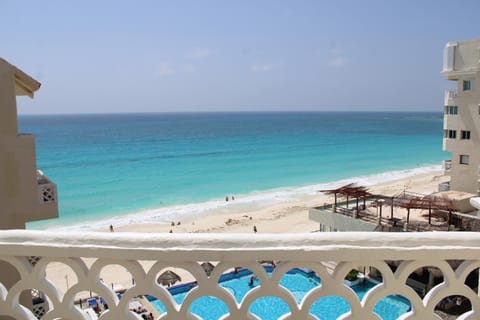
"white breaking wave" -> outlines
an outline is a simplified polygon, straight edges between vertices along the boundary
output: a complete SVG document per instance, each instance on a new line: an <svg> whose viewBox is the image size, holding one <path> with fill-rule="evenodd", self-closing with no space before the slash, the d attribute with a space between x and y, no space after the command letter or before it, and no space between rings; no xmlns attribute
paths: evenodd
<svg viewBox="0 0 480 320"><path fill-rule="evenodd" d="M173 221L178 221L196 219L206 215L225 213L231 213L246 212L256 210L280 203L289 202L318 194L318 190L332 189L344 185L351 183L356 183L367 187L378 184L402 179L422 174L439 171L441 170L441 165L435 165L402 170L392 171L383 173L357 177L326 183L310 185L299 187L286 187L273 189L265 191L257 191L246 194L234 195L236 200L226 202L224 198L212 200L204 202L172 206L142 211L110 218L93 221L84 221L83 223L69 226L58 226L46 228L49 230L58 230L87 231L103 229L108 229L109 225L121 226L130 224L161 223L169 224Z"/></svg>

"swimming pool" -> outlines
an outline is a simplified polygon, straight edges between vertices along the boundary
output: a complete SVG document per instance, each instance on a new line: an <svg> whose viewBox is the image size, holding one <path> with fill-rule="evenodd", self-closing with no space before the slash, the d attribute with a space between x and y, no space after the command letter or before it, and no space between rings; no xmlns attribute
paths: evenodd
<svg viewBox="0 0 480 320"><path fill-rule="evenodd" d="M320 279L313 274L304 272L299 269L292 269L282 277L280 284L289 290L299 303L310 290L320 285ZM336 319L351 309L347 301L338 296L329 296L320 299L311 306L310 313L321 319ZM290 312L288 305L281 299L274 297L263 297L256 300L250 307L249 311L262 319L269 320L277 319L282 315ZM205 296L195 300L190 307L191 312L206 320L218 319L229 311L223 301L211 296ZM388 296L379 301L373 310L383 319L388 320L396 319L402 314L410 310L410 303L401 296ZM227 274L220 278L220 285L230 291L239 303L251 288L249 280L252 274L249 270L242 270L236 274ZM175 301L180 305L192 287L188 285L183 285L169 289ZM364 283L352 286L360 300L376 284L368 281ZM161 313L165 312L165 306L153 297L147 297L152 305ZM259 286L259 281L255 280L253 287ZM270 274L272 270L266 270Z"/></svg>

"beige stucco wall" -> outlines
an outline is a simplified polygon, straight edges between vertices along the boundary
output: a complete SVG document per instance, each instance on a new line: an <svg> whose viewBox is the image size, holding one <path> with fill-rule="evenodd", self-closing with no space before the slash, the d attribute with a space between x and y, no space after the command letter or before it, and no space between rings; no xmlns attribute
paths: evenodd
<svg viewBox="0 0 480 320"><path fill-rule="evenodd" d="M0 58L0 229L24 229L27 221L49 218L58 216L58 208L57 203L44 204L39 201L36 171L35 139L33 135L22 135L18 133L16 95L26 95L33 96L33 92L38 89L40 84L4 60ZM21 279L15 267L4 261L0 261L0 282L8 289ZM27 307L32 307L32 298L30 292L27 290L21 293L20 302ZM12 318L0 315L0 320Z"/></svg>
<svg viewBox="0 0 480 320"><path fill-rule="evenodd" d="M0 62L0 110L1 114L0 121L0 136L4 136L8 135L12 136L17 134L18 130L17 119L17 112L15 90L15 80L14 73L12 69L8 64Z"/></svg>
<svg viewBox="0 0 480 320"><path fill-rule="evenodd" d="M0 223L0 229L24 228L26 221L35 220L35 212L39 206L37 190L36 174L35 140L33 135L20 135L11 137L0 137L0 170L2 178L0 182L0 200L2 204L2 209Z"/></svg>
<svg viewBox="0 0 480 320"><path fill-rule="evenodd" d="M462 77L457 81L458 93L457 101L459 108L457 131L457 139L451 144L449 152L452 152L451 187L455 190L477 194L478 190L478 170L480 163L480 121L479 117L480 87L480 79L478 71L473 77ZM460 140L460 130L471 130L471 136L470 140ZM469 80L473 79L471 91L462 91L463 80ZM461 154L469 155L470 165L465 165L459 164Z"/></svg>
<svg viewBox="0 0 480 320"><path fill-rule="evenodd" d="M478 38L477 40L465 41L458 42L458 44L455 49L454 60L454 70L463 71L468 71L475 70L478 66L480 56L479 55L480 50L479 49L480 40Z"/></svg>
<svg viewBox="0 0 480 320"><path fill-rule="evenodd" d="M480 155L480 114L479 110L480 100L480 40L472 40L474 41L460 42L456 45L454 53L454 69L448 72L444 72L445 77L456 82L457 92L456 102L458 106L458 115L445 115L444 125L444 129L457 130L457 135L456 139L444 139L444 150L451 152L452 166L450 171L451 179L451 189L476 194L479 190L479 186L478 181L479 177ZM472 89L469 91L463 91L463 80L472 80ZM461 140L461 130L469 130L471 134L470 140ZM469 155L469 165L460 164L460 155Z"/></svg>
<svg viewBox="0 0 480 320"><path fill-rule="evenodd" d="M14 70L4 63L0 62L0 178L0 203L2 204L0 214L0 229L25 228L26 217L35 209L37 197L36 192L36 170L35 143L33 135L18 135L17 112L15 90L15 77Z"/></svg>
<svg viewBox="0 0 480 320"><path fill-rule="evenodd" d="M33 93L40 87L39 83L17 68L6 61L0 58L0 201L1 205L0 214L0 229L24 229L26 221L30 221L58 217L58 204L54 201L45 203L40 201L37 181L36 166L35 139L33 135L23 134L18 134L16 95L27 95L33 98Z"/></svg>

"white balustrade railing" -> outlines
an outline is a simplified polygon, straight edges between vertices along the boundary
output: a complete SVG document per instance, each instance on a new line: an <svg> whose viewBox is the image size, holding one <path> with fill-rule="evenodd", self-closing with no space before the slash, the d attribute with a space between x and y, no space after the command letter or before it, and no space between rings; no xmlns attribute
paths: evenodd
<svg viewBox="0 0 480 320"><path fill-rule="evenodd" d="M130 302L140 295L154 296L162 302L168 312L156 314L156 319L199 319L188 310L196 299L203 296L213 296L223 301L230 311L224 319L258 319L248 310L255 300L268 296L278 297L288 304L290 312L281 319L318 319L309 312L313 303L325 296L341 296L350 306L350 312L342 315L341 319L381 319L373 310L379 300L389 295L400 295L409 300L412 308L400 319L441 319L434 310L446 297L457 296L471 303L471 310L464 313L459 319L480 319L480 300L477 292L466 285L466 279L480 268L480 234L465 232L383 233L377 232L361 232L293 234L167 234L66 232L62 233L12 230L0 232L0 260L17 271L19 280L8 286L1 283L5 273L0 271L0 317L5 316L9 319L36 319L32 312L21 304L20 293L34 289L42 293L48 300L49 309L42 319L92 319L74 302L87 292L103 297L109 308L100 315L100 319L141 319L140 315L130 310ZM251 270L258 278L260 285L247 294L239 303L229 291L217 284L220 276L238 266ZM321 280L321 284L308 292L299 304L291 292L279 285L280 277L296 266L314 271ZM177 305L168 290L157 282L157 277L166 268L187 273L196 283L181 305ZM361 301L343 281L347 273L358 266L381 272L381 282L370 290ZM419 296L407 283L409 276L421 268L434 269L444 280L433 284L424 297ZM130 285L119 299L113 290L117 285L112 278L111 266L119 267L132 276ZM260 260L274 260L278 263L269 277L261 265ZM209 277L199 264L210 260L216 265ZM394 272L391 267L392 263L398 267ZM41 258L32 261L32 256Z"/></svg>

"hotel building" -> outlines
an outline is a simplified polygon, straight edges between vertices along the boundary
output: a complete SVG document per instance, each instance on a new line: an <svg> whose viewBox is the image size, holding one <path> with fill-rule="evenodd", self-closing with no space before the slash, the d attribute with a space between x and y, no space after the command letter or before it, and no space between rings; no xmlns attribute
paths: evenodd
<svg viewBox="0 0 480 320"><path fill-rule="evenodd" d="M479 191L480 155L480 39L468 41L458 42L448 42L444 50L443 70L442 72L446 79L455 82L455 89L445 91L444 104L443 150L451 152L451 160L445 163L445 169L450 175L450 189L478 195Z"/></svg>

